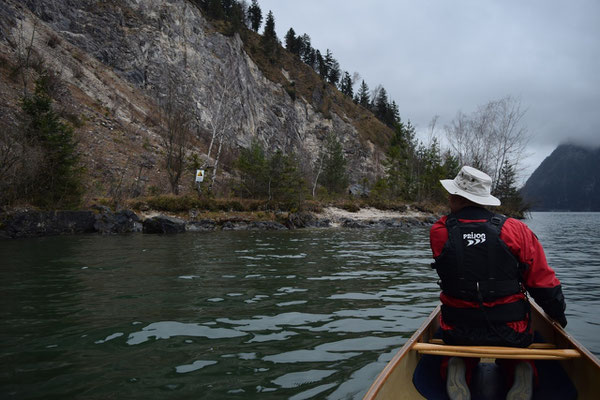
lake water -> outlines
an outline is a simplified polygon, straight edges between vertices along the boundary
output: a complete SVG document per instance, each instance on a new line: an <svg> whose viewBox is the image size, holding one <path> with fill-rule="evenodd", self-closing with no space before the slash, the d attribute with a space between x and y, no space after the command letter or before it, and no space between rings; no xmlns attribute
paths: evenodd
<svg viewBox="0 0 600 400"><path fill-rule="evenodd" d="M0 242L0 398L163 399L360 399L381 369L436 305L439 298L435 272L429 268L428 228L414 228L407 231L323 229L276 232L221 232L167 236L142 235L53 237ZM535 213L525 222L536 232L546 250L548 261L561 278L568 304L569 332L595 354L600 355L600 213Z"/></svg>

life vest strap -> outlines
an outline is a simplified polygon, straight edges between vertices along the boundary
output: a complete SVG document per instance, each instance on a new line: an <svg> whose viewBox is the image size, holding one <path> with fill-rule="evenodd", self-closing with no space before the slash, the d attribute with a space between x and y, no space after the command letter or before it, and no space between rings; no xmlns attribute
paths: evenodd
<svg viewBox="0 0 600 400"><path fill-rule="evenodd" d="M464 279L456 279L452 280L440 281L440 286L443 291L450 296L464 300L475 301L479 301L479 293L484 301L488 301L523 292L519 280L497 280L491 279L477 282Z"/></svg>
<svg viewBox="0 0 600 400"><path fill-rule="evenodd" d="M509 303L496 305L492 307L481 306L476 308L461 308L453 307L443 304L441 307L442 317L445 322L451 325L457 324L464 325L472 324L477 325L481 325L490 323L494 324L525 320L530 310L529 303L524 300L520 300Z"/></svg>

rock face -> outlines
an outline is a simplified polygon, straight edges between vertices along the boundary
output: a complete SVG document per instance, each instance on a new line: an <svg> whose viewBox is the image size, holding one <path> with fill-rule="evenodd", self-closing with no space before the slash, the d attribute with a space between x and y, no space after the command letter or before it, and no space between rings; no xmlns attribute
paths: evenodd
<svg viewBox="0 0 600 400"><path fill-rule="evenodd" d="M374 174L382 157L372 142L359 134L351 118L346 113L330 109L325 116L318 108L325 90L333 90L325 84L315 87L311 98L290 96L282 84L270 81L246 52L239 35L225 36L215 31L194 5L185 0L124 0L101 2L94 0L3 0L3 7L7 7L0 19L0 42L17 35L18 19L27 20L29 29L37 22L37 51L52 63L77 90L78 96L82 94L110 111L111 120L102 122L101 128L109 134L117 130L131 131L131 140L147 140L159 147L155 127L139 119L153 119L155 115L148 99L163 98L173 83L184 92L197 125L194 129L207 141L215 130L226 132L225 146L234 149L248 147L255 138L269 150L295 151L306 166L314 165L327 135L333 133L343 145L353 181ZM92 142L102 146L108 145L104 137L96 137ZM110 163L111 157L105 154L106 161L95 160L89 164ZM59 44L48 45L53 35L58 37ZM123 155L122 170L127 170L127 159ZM88 128L90 135L97 135L96 131ZM283 77L290 75L282 69Z"/></svg>

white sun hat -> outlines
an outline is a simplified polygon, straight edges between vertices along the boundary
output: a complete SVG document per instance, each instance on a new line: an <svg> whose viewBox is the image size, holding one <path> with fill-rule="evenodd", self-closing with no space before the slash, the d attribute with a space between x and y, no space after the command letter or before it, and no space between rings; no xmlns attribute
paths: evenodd
<svg viewBox="0 0 600 400"><path fill-rule="evenodd" d="M499 206L501 203L499 199L491 195L491 191L492 179L485 173L472 167L467 166L463 166L457 176L453 179L440 180L441 184L450 194L459 195L477 204L491 206Z"/></svg>

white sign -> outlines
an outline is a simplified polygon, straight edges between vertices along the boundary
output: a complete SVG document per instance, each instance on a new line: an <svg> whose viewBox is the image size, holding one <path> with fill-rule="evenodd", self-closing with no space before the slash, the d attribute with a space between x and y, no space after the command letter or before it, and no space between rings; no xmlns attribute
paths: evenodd
<svg viewBox="0 0 600 400"><path fill-rule="evenodd" d="M204 175L205 171L203 170L197 170L196 173L195 183L199 183L203 182L204 178Z"/></svg>

